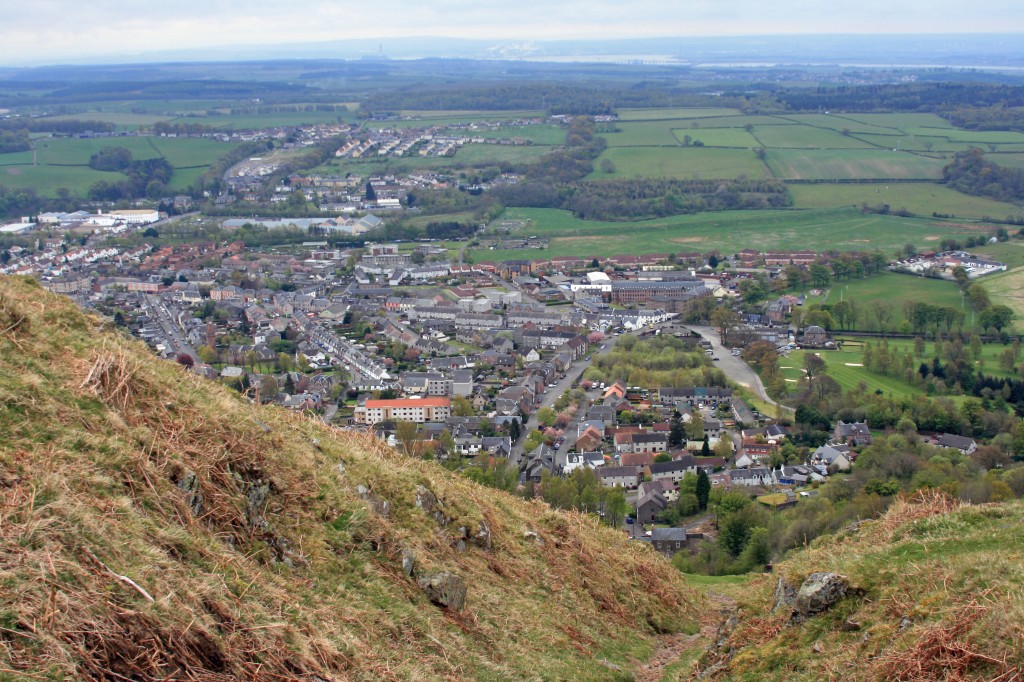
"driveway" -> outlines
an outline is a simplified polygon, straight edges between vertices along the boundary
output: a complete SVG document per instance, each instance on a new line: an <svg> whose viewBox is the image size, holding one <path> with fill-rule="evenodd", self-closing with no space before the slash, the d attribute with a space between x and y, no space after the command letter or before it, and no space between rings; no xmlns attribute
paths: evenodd
<svg viewBox="0 0 1024 682"><path fill-rule="evenodd" d="M703 338L711 343L714 356L719 360L713 363L722 370L728 378L738 384L751 390L757 397L771 405L778 406L776 402L769 397L758 374L738 356L733 356L730 350L721 344L717 328L708 326L688 326L695 332L699 333ZM781 406L784 411L791 412L792 408Z"/></svg>

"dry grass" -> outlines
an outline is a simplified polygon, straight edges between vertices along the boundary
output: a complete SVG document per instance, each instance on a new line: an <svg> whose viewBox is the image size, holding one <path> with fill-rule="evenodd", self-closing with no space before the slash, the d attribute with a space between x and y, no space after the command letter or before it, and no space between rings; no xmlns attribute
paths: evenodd
<svg viewBox="0 0 1024 682"><path fill-rule="evenodd" d="M0 350L0 532L0 678L181 680L598 679L610 672L597 658L628 668L653 649L657 634L693 631L702 601L666 561L581 515L555 513L540 502L524 502L448 474L433 463L407 458L370 437L345 433L280 410L259 408L171 363L156 362L133 341L99 331L105 325L27 283L0 279L0 329ZM457 612L435 607L400 567L403 551L415 554L417 571L449 570L467 579L467 609ZM414 504L418 485L432 491L443 511L444 525ZM463 527L472 536L484 524L490 529L491 547L473 544L459 551ZM358 485L371 490L366 500L357 493ZM543 544L523 536L534 531Z"/></svg>

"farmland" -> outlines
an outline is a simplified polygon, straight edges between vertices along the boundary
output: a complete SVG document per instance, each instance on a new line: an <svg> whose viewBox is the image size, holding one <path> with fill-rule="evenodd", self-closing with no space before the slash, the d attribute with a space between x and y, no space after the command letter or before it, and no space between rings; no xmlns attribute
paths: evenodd
<svg viewBox="0 0 1024 682"><path fill-rule="evenodd" d="M232 149L236 145L205 139L183 138L163 138L142 136L93 139L59 138L40 138L35 141L35 151L0 154L0 184L14 188L32 188L42 196L55 196L58 189L65 188L78 195L85 195L92 184L100 180L113 181L123 179L122 174L97 171L88 167L90 156L104 148L116 146L127 148L136 160L164 157L176 170L170 186L173 191L183 191L202 174L211 163Z"/></svg>
<svg viewBox="0 0 1024 682"><path fill-rule="evenodd" d="M795 184L788 186L794 205L803 208L823 208L867 205L872 207L889 205L893 211L902 210L919 215L930 215L934 213L945 215L957 215L969 218L981 218L987 216L998 219L1020 210L1013 205L984 197L967 196L941 184L923 183L845 183Z"/></svg>
<svg viewBox="0 0 1024 682"><path fill-rule="evenodd" d="M743 248L792 250L801 249L856 251L879 249L888 254L896 251L909 241L924 246L945 238L972 233L968 227L928 220L865 214L856 209L835 209L770 211L738 211L700 214L626 223L579 220L566 211L546 209L508 209L501 220L522 221L525 225L516 232L516 236L539 235L551 240L546 250L475 250L477 260L496 261L519 258L535 258L584 254L588 256L718 250L725 253L733 253Z"/></svg>

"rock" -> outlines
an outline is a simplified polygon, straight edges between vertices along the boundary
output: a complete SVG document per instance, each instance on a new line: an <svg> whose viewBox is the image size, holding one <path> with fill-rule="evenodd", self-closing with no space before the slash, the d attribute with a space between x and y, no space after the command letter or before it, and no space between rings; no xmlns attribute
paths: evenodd
<svg viewBox="0 0 1024 682"><path fill-rule="evenodd" d="M904 617L901 621L899 626L899 630L902 631L913 626L913 621L906 617Z"/></svg>
<svg viewBox="0 0 1024 682"><path fill-rule="evenodd" d="M531 542L535 542L542 547L545 544L543 539L537 532L533 531L525 531L524 534L524 540Z"/></svg>
<svg viewBox="0 0 1024 682"><path fill-rule="evenodd" d="M824 649L818 641L815 641L813 645L812 646L812 650L817 653L820 654L824 653Z"/></svg>
<svg viewBox="0 0 1024 682"><path fill-rule="evenodd" d="M846 577L835 573L827 572L818 572L810 575L801 586L796 596L795 611L794 617L806 617L815 615L829 609L846 595L849 585Z"/></svg>
<svg viewBox="0 0 1024 682"><path fill-rule="evenodd" d="M481 520L479 524L477 533L471 538L471 542L484 549L490 551L492 547L492 541L490 528L485 521Z"/></svg>
<svg viewBox="0 0 1024 682"><path fill-rule="evenodd" d="M783 611L792 611L796 604L797 594L798 590L786 582L784 578L780 576L777 585L774 595L774 603L772 613Z"/></svg>
<svg viewBox="0 0 1024 682"><path fill-rule="evenodd" d="M442 503L438 499L429 489L422 485L416 485L415 502L416 506L428 514L432 514L437 524L442 527L447 526L450 522L450 518L444 513Z"/></svg>
<svg viewBox="0 0 1024 682"><path fill-rule="evenodd" d="M176 483L177 487L183 491L186 495L186 502L189 508L195 516L199 516L201 512L204 499L201 489L198 477L191 469L186 469Z"/></svg>
<svg viewBox="0 0 1024 682"><path fill-rule="evenodd" d="M415 564L415 556L413 552L409 550L402 550L401 554L402 568L404 573L409 577L413 575Z"/></svg>
<svg viewBox="0 0 1024 682"><path fill-rule="evenodd" d="M442 572L434 574L420 576L417 581L418 584L432 602L441 606L455 610L461 610L465 607L466 591L465 581L460 577L449 572Z"/></svg>
<svg viewBox="0 0 1024 682"><path fill-rule="evenodd" d="M361 498L369 503L371 510L380 516L387 518L390 516L390 503L382 498L372 494L366 486L362 485L358 485L356 489Z"/></svg>
<svg viewBox="0 0 1024 682"><path fill-rule="evenodd" d="M335 469L339 475L343 475L346 473L346 469L345 465L343 461L340 461L336 464Z"/></svg>
<svg viewBox="0 0 1024 682"><path fill-rule="evenodd" d="M245 512L247 521L250 527L255 530L267 530L269 527L269 522L263 517L263 511L270 494L271 487L268 483L250 484L246 496L246 503Z"/></svg>
<svg viewBox="0 0 1024 682"><path fill-rule="evenodd" d="M861 624L855 621L847 619L840 627L840 630L844 632L853 632L861 630Z"/></svg>
<svg viewBox="0 0 1024 682"><path fill-rule="evenodd" d="M739 617L733 612L725 621L720 624L715 637L715 646L722 647L727 644L729 638L739 623Z"/></svg>

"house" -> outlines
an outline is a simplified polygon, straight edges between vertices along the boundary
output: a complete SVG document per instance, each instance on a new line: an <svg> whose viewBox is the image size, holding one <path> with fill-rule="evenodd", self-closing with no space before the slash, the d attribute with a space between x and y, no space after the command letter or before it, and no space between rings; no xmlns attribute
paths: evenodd
<svg viewBox="0 0 1024 682"><path fill-rule="evenodd" d="M611 397L619 400L624 399L626 392L626 386L620 379L608 387L603 394L603 398L606 402Z"/></svg>
<svg viewBox="0 0 1024 682"><path fill-rule="evenodd" d="M767 487L773 484L773 478L771 470L765 467L754 467L747 469L740 469L729 471L732 484L752 487L755 486L762 486Z"/></svg>
<svg viewBox="0 0 1024 682"><path fill-rule="evenodd" d="M353 422L372 425L384 421L410 421L418 423L444 421L451 415L451 402L449 398L443 397L429 397L429 398L382 400L369 400L354 409Z"/></svg>
<svg viewBox="0 0 1024 682"><path fill-rule="evenodd" d="M638 499L636 505L636 518L638 522L642 524L653 523L664 510L668 506L668 502L659 490L642 495Z"/></svg>
<svg viewBox="0 0 1024 682"><path fill-rule="evenodd" d="M666 462L656 462L651 464L649 468L652 481L656 481L664 479L670 480L677 485L687 473L696 473L696 463L692 455L683 455L681 458Z"/></svg>
<svg viewBox="0 0 1024 682"><path fill-rule="evenodd" d="M821 348L832 345L834 345L831 336L822 327L815 325L811 325L805 329L801 340L801 344L808 347Z"/></svg>
<svg viewBox="0 0 1024 682"><path fill-rule="evenodd" d="M696 551L704 537L702 533L689 533L683 528L656 528L651 531L651 542L654 549L668 558L685 549L694 552Z"/></svg>
<svg viewBox="0 0 1024 682"><path fill-rule="evenodd" d="M947 433L943 433L935 438L934 444L938 447L956 449L966 455L972 454L977 448L977 444L974 439Z"/></svg>
<svg viewBox="0 0 1024 682"><path fill-rule="evenodd" d="M599 452L577 452L573 453L568 453L562 468L563 474L568 474L578 468L587 468L594 469L605 465L605 459L603 453Z"/></svg>
<svg viewBox="0 0 1024 682"><path fill-rule="evenodd" d="M834 438L837 442L855 447L872 444L872 438L866 422L858 422L846 423L841 420L839 420L834 430Z"/></svg>
<svg viewBox="0 0 1024 682"><path fill-rule="evenodd" d="M598 475L603 485L610 487L622 487L630 489L635 489L639 484L639 480L640 472L639 467L631 466L619 466L615 467L603 466L598 471Z"/></svg>
<svg viewBox="0 0 1024 682"><path fill-rule="evenodd" d="M851 463L850 450L849 446L841 444L826 444L816 449L812 455L811 459L812 463L821 464L828 468L843 471L848 471L851 467Z"/></svg>

